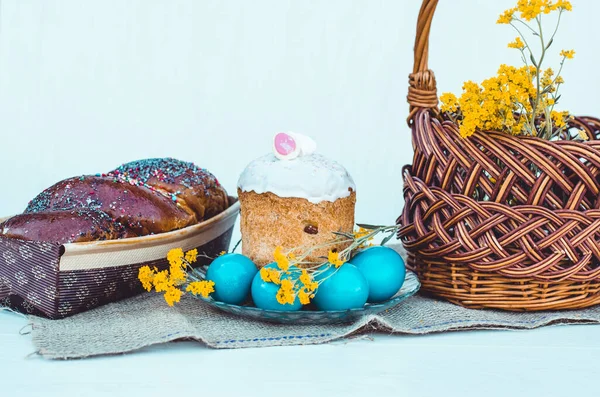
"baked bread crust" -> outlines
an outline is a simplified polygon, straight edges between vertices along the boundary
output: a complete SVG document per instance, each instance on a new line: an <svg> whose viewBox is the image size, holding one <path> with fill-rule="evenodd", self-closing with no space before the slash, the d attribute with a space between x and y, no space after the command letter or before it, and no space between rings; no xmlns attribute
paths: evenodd
<svg viewBox="0 0 600 397"><path fill-rule="evenodd" d="M139 186L146 186L168 197L179 204L188 212L194 215L199 221L210 218L223 211L228 207L228 197L226 192L213 174L191 163L169 158L157 158L134 161L123 165L108 174L127 183Z"/></svg>
<svg viewBox="0 0 600 397"><path fill-rule="evenodd" d="M166 197L142 186L128 185L109 177L85 176L67 179L57 183L44 191L31 201L24 213L38 213L77 208L93 209L103 211L113 219L133 230L140 235L163 232L181 228L196 223L196 217L173 203Z"/></svg>
<svg viewBox="0 0 600 397"><path fill-rule="evenodd" d="M101 240L107 240L131 237L136 237L135 233L113 219L104 212L91 209L74 209L72 210L19 214L0 224L0 233L8 237L38 241L52 241L60 244Z"/></svg>
<svg viewBox="0 0 600 397"><path fill-rule="evenodd" d="M331 232L352 232L354 225L354 214L356 195L354 191L347 197L337 199L333 202L324 201L314 204L303 198L282 198L270 192L258 194L253 191L245 192L238 188L238 192L241 208L241 219L242 251L260 267L273 262L273 252L277 246L281 246L284 251L296 247L312 247L329 241L336 236ZM308 258L309 261L325 261L329 250L333 248L342 249L348 245L339 245L315 250Z"/></svg>
<svg viewBox="0 0 600 397"><path fill-rule="evenodd" d="M30 201L24 213L11 218L0 225L0 234L19 238L58 242L62 243L124 238L166 232L186 227L214 216L228 208L229 200L226 192L211 173L190 163L170 158L140 160L125 164L107 174L75 177L61 181L45 190Z"/></svg>

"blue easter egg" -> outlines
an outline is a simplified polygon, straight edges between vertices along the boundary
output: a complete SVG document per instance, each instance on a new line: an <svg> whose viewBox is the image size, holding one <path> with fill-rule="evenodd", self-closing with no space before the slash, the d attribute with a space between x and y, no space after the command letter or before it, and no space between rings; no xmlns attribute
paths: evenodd
<svg viewBox="0 0 600 397"><path fill-rule="evenodd" d="M402 258L397 252L390 248L382 246L375 246L367 249L355 255L351 261L365 277L369 284L369 293L368 302L381 302L389 299L396 294L404 282L406 271L404 262Z"/></svg>
<svg viewBox="0 0 600 397"><path fill-rule="evenodd" d="M254 277L251 288L252 299L257 307L265 310L288 311L296 311L301 309L302 305L297 297L295 299L293 304L282 304L277 301L276 296L280 286L273 283L262 280L259 272ZM297 267L291 266L289 270L291 274L282 274L280 278L282 279L296 279L300 276L301 272ZM276 262L264 266L270 268L277 268Z"/></svg>
<svg viewBox="0 0 600 397"><path fill-rule="evenodd" d="M230 253L218 257L211 263L207 270L206 279L215 282L215 291L212 296L215 300L226 303L238 305L243 303L249 294L252 281L258 270L255 264L247 257L240 254Z"/></svg>
<svg viewBox="0 0 600 397"><path fill-rule="evenodd" d="M362 308L367 301L369 290L368 282L356 267L350 263L346 263L336 270L334 266L326 265L320 269L322 273L315 277L316 281L322 281L317 290L313 301L319 310L327 311L340 310L344 310L356 308Z"/></svg>

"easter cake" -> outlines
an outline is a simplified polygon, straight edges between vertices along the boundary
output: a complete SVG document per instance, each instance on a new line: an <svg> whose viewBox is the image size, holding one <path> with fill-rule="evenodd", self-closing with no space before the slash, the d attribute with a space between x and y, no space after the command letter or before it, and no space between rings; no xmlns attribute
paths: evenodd
<svg viewBox="0 0 600 397"><path fill-rule="evenodd" d="M317 147L313 140L306 136L289 132L276 134L273 141L273 152L253 160L241 174L238 183L238 193L241 209L242 252L260 267L272 262L274 250L279 246L285 249L302 246L315 246L330 240L333 236L332 232L352 232L354 224L356 189L353 179L342 165L315 152ZM319 257L326 256L331 247L313 250L307 261L318 261Z"/></svg>

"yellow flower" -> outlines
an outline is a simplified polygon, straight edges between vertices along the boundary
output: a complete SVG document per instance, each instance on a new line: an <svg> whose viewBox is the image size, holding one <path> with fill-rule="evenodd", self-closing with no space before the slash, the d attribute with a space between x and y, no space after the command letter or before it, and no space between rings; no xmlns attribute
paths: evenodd
<svg viewBox="0 0 600 397"><path fill-rule="evenodd" d="M554 72L552 68L548 68L544 71L540 81L541 86L545 88L551 86L553 82L553 80Z"/></svg>
<svg viewBox="0 0 600 397"><path fill-rule="evenodd" d="M175 263L170 266L170 281L175 285L179 285L183 284L186 280L187 279L187 275L182 266Z"/></svg>
<svg viewBox="0 0 600 397"><path fill-rule="evenodd" d="M508 46L508 48L512 48L521 49L525 47L525 45L523 41L522 41L520 37L516 37L514 41L509 43Z"/></svg>
<svg viewBox="0 0 600 397"><path fill-rule="evenodd" d="M274 252L274 259L280 269L284 271L287 271L289 267L289 260L286 255L282 253L282 248L281 246L277 246Z"/></svg>
<svg viewBox="0 0 600 397"><path fill-rule="evenodd" d="M176 248L170 250L167 255L167 259L170 265L173 266L181 266L184 256L183 250L180 248Z"/></svg>
<svg viewBox="0 0 600 397"><path fill-rule="evenodd" d="M271 282L277 285L281 284L280 283L280 276L281 276L280 272L275 269L264 267L262 268L261 268L259 272L262 280L266 282Z"/></svg>
<svg viewBox="0 0 600 397"><path fill-rule="evenodd" d="M164 296L165 300L169 306L173 306L174 303L180 302L181 297L183 293L180 289L173 287L172 287L165 291L165 295Z"/></svg>
<svg viewBox="0 0 600 397"><path fill-rule="evenodd" d="M533 84L535 68L525 66L520 68L505 65L501 65L498 70L497 76L484 80L480 85L471 81L464 82L463 92L458 100L460 109L459 128L460 135L464 138L471 136L478 130L484 131L489 130L505 131L517 135L525 132L527 117L522 117L515 119L514 114L522 113L527 114L533 110L531 104L536 96L536 90Z"/></svg>
<svg viewBox="0 0 600 397"><path fill-rule="evenodd" d="M310 303L310 296L308 292L304 289L302 289L298 291L298 298L300 302L302 305L306 305Z"/></svg>
<svg viewBox="0 0 600 397"><path fill-rule="evenodd" d="M281 281L281 289L288 290L292 290L294 286L294 284L291 280L287 279L285 279Z"/></svg>
<svg viewBox="0 0 600 397"><path fill-rule="evenodd" d="M526 19L524 20L529 21L537 17L540 13L544 12L544 8L550 7L549 0L519 0L517 4L517 9L520 13L521 18Z"/></svg>
<svg viewBox="0 0 600 397"><path fill-rule="evenodd" d="M578 133L578 135L581 139L586 141L590 139L587 133L583 130L579 130Z"/></svg>
<svg viewBox="0 0 600 397"><path fill-rule="evenodd" d="M198 253L197 249L194 249L187 252L186 252L185 256L185 260L189 263L193 263L197 261L197 257Z"/></svg>
<svg viewBox="0 0 600 397"><path fill-rule="evenodd" d="M226 254L226 251L221 251L218 255L218 256L222 256Z"/></svg>
<svg viewBox="0 0 600 397"><path fill-rule="evenodd" d="M354 238L357 239L361 238L369 234L369 230L361 227L360 226L359 230L354 232ZM444 93L442 96L445 95ZM452 95L451 93L450 95Z"/></svg>
<svg viewBox="0 0 600 397"><path fill-rule="evenodd" d="M270 273L268 268L264 267L260 269L259 273L262 280L266 282L270 282L271 281L270 277Z"/></svg>
<svg viewBox="0 0 600 397"><path fill-rule="evenodd" d="M559 55L567 59L573 59L575 52L574 50L562 50Z"/></svg>
<svg viewBox="0 0 600 397"><path fill-rule="evenodd" d="M313 291L317 289L318 287L318 283L313 281L310 275L307 271L303 269L302 272L301 277L300 275L299 280L303 285L307 291Z"/></svg>
<svg viewBox="0 0 600 397"><path fill-rule="evenodd" d="M153 282L155 274L155 271L149 268L151 267L148 266L141 266L138 272L138 278L146 291L150 291L152 290Z"/></svg>
<svg viewBox="0 0 600 397"><path fill-rule="evenodd" d="M512 20L513 19L516 8L512 8L503 12L499 17L496 23L499 24L509 24Z"/></svg>
<svg viewBox="0 0 600 397"><path fill-rule="evenodd" d="M551 113L551 117L556 127L561 128L565 126L566 126L566 122L570 119L569 113L565 111L561 112L557 111L552 111Z"/></svg>
<svg viewBox="0 0 600 397"><path fill-rule="evenodd" d="M553 9L559 9L567 11L572 11L572 5L569 1L563 0L559 0L553 5Z"/></svg>
<svg viewBox="0 0 600 397"><path fill-rule="evenodd" d="M456 96L454 94L450 93L444 93L440 96L441 106L441 110L445 112L456 112L458 108L458 100Z"/></svg>
<svg viewBox="0 0 600 397"><path fill-rule="evenodd" d="M294 284L290 280L286 279L281 281L281 286L277 293L276 297L277 301L281 304L294 304L295 296L293 290Z"/></svg>
<svg viewBox="0 0 600 397"><path fill-rule="evenodd" d="M200 295L205 298L206 298L216 290L214 289L215 283L212 281L208 281L204 280L202 281L198 281L192 282L187 286L186 291L191 293L195 295Z"/></svg>
<svg viewBox="0 0 600 397"><path fill-rule="evenodd" d="M155 274L153 282L156 290L156 292L161 292L166 291L173 287L174 286L168 275L168 271L164 270Z"/></svg>
<svg viewBox="0 0 600 397"><path fill-rule="evenodd" d="M563 84L564 82L564 80L562 76L557 76L555 80L555 84Z"/></svg>
<svg viewBox="0 0 600 397"><path fill-rule="evenodd" d="M343 265L345 261L344 261L342 257L341 259L339 253L334 249L335 250L330 250L328 254L328 262L335 266L337 268L338 268Z"/></svg>

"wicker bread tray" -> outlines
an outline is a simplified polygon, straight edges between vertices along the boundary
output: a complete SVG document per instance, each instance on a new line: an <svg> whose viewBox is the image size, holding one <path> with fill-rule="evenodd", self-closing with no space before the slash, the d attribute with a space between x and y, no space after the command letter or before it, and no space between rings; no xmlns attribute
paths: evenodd
<svg viewBox="0 0 600 397"><path fill-rule="evenodd" d="M155 266L161 270L167 267L166 254L170 249L180 247L186 250L197 248L200 255L214 257L224 250L228 250L234 225L239 212L239 203L236 198L230 197L230 206L225 211L206 221L179 230L155 235L116 240L75 243L61 245L48 242L27 241L0 236L0 304L22 312L41 315L51 318L63 318L111 302L135 295L143 291L137 277L139 268L144 265ZM197 265L208 264L209 259L199 255Z"/></svg>

